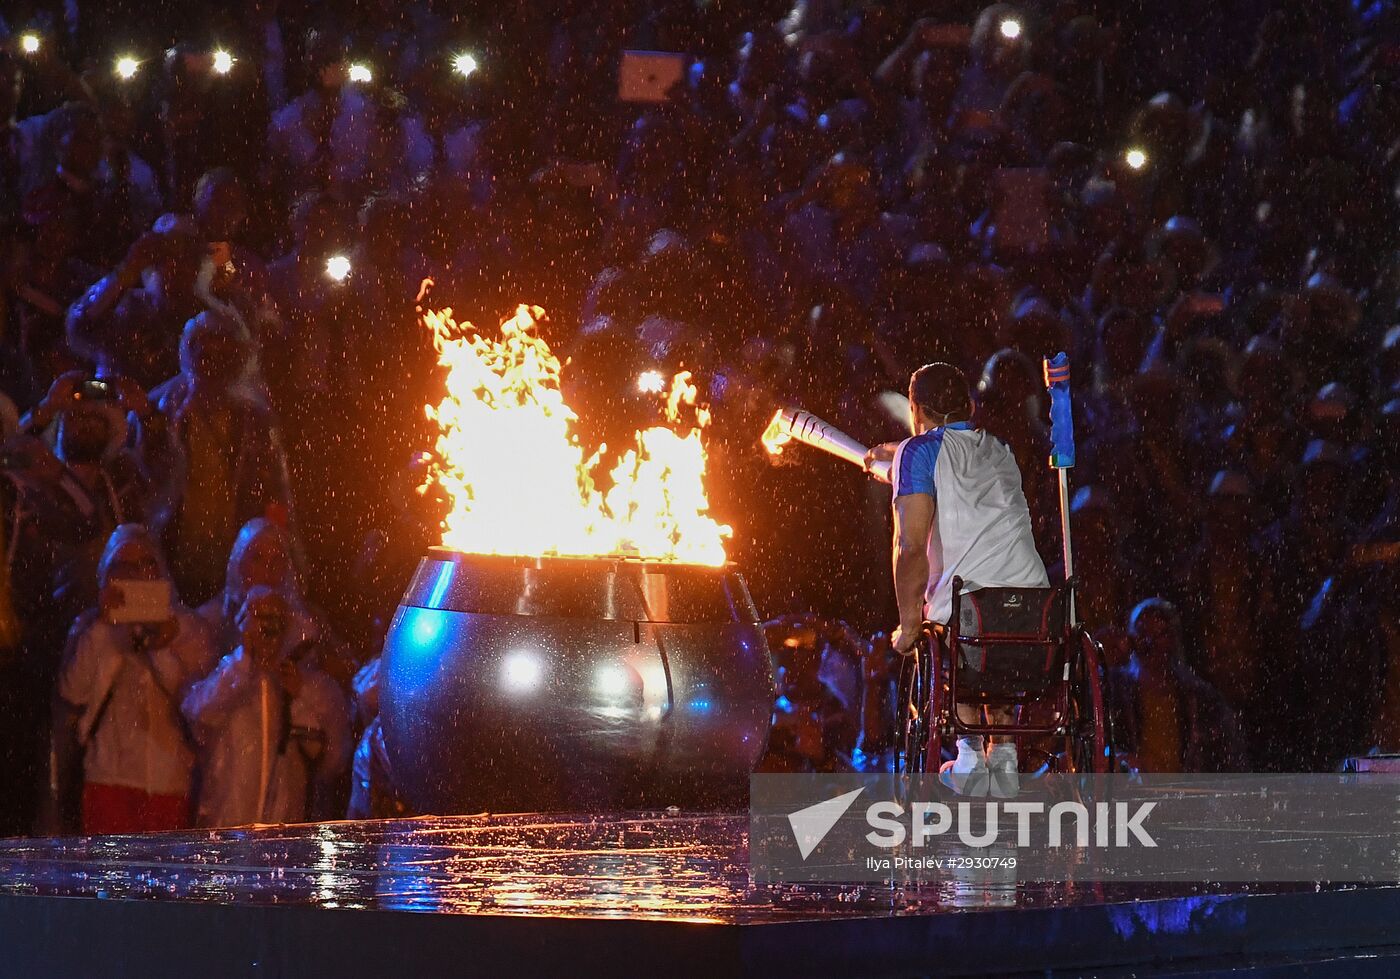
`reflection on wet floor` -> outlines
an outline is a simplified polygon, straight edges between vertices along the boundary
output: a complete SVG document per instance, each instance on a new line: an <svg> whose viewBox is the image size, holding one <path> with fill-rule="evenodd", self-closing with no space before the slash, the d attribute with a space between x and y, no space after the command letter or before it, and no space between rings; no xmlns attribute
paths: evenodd
<svg viewBox="0 0 1400 979"><path fill-rule="evenodd" d="M748 875L748 814L635 813L606 815L487 815L200 830L138 836L0 841L0 893L383 909L472 914L531 914L574 917L613 916L734 923L759 923L817 917L869 917L983 908L1070 906L1249 890L1242 886L1028 883L984 873L907 888L884 885L754 885ZM1253 890L1291 890L1287 885L1256 886Z"/></svg>

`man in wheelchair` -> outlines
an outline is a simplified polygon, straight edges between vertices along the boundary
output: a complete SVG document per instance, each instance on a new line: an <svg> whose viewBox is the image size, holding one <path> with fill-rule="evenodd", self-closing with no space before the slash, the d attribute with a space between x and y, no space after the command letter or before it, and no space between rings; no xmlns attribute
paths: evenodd
<svg viewBox="0 0 1400 979"><path fill-rule="evenodd" d="M951 364L935 363L921 367L910 377L909 396L913 436L901 442L875 446L866 457L867 470L876 460L889 460L894 512L893 574L901 621L892 641L897 652L910 655L921 635L924 622L947 623L953 607L954 577L962 580L964 593L986 588L1048 588L1046 569L1035 547L1020 471L1010 448L990 433L972 428L973 400L965 375ZM959 737L952 769L954 786L967 785L984 772L1014 782L1019 766L1014 740L999 740L987 751L981 735ZM1011 708L958 703L958 717L969 725L981 722L1011 724Z"/></svg>

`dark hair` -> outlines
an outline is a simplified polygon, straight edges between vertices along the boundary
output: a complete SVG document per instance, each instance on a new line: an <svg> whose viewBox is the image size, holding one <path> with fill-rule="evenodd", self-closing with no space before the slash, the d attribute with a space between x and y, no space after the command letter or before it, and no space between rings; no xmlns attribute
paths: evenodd
<svg viewBox="0 0 1400 979"><path fill-rule="evenodd" d="M943 425L952 420L965 420L970 410L971 390L966 377L962 371L950 364L943 362L936 362L919 367L910 378L910 400L930 416L943 418Z"/></svg>

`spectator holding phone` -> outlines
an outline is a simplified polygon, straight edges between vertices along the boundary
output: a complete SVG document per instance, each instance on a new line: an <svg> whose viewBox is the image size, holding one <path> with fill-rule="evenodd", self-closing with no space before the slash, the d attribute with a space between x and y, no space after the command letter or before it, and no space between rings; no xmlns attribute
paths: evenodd
<svg viewBox="0 0 1400 979"><path fill-rule="evenodd" d="M60 376L40 403L20 421L21 432L39 435L51 432L55 458L49 464L31 468L28 512L45 540L48 558L44 566L36 569L46 589L51 589L64 626L96 600L93 581L103 543L119 524L144 520L149 504L149 482L137 457L126 448L128 414L149 417L154 414L143 390L128 379L94 380L75 370Z"/></svg>
<svg viewBox="0 0 1400 979"><path fill-rule="evenodd" d="M82 760L81 827L88 834L151 832L189 826L190 794L195 758L178 708L190 683L207 672L216 656L208 630L198 616L178 602L155 537L141 524L122 524L110 536L98 570L99 603L74 622L58 683L54 722L55 769L50 780L57 796L79 754Z"/></svg>
<svg viewBox="0 0 1400 979"><path fill-rule="evenodd" d="M236 825L258 822L292 822L331 817L330 802L336 782L346 771L353 746L349 708L340 689L313 661L306 643L287 653L282 642L290 621L290 605L280 593L264 585L251 588L239 613L240 645L222 659L210 675L192 686L182 707L204 750L205 765L200 788L198 823L207 826Z"/></svg>
<svg viewBox="0 0 1400 979"><path fill-rule="evenodd" d="M286 653L300 643L321 639L321 626L301 601L292 558L292 544L285 527L264 518L253 518L240 529L228 557L224 588L197 610L212 631L221 652L234 649L241 640L241 629L238 620L247 596L253 588L261 586L277 590L287 602L286 627L283 638Z"/></svg>
<svg viewBox="0 0 1400 979"><path fill-rule="evenodd" d="M120 523L141 520L146 508L147 479L136 458L125 448L128 432L128 413L156 425L155 411L142 388L127 378L115 377L109 380L88 379L81 371L68 371L55 380L42 401L19 422L22 433L41 434L55 425L53 437L57 458L64 464L63 489L84 520L95 521L102 527L103 538Z"/></svg>

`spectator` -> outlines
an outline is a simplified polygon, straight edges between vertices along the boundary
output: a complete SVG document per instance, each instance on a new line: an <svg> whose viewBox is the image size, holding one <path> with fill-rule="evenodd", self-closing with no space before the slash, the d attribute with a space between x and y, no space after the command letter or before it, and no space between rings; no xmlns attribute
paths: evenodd
<svg viewBox="0 0 1400 979"><path fill-rule="evenodd" d="M14 334L9 345L13 360L0 373L26 402L36 398L63 372L81 367L65 341L65 317L69 306L98 275L98 269L77 257L83 219L67 195L50 188L39 188L26 197L10 260L5 291L9 294Z"/></svg>
<svg viewBox="0 0 1400 979"><path fill-rule="evenodd" d="M221 592L200 606L198 611L222 649L231 649L240 641L241 631L237 619L249 593L255 587L271 588L279 592L287 603L286 627L283 633L284 653L289 653L300 644L318 640L321 636L320 626L301 601L297 585L289 535L281 525L263 518L253 518L240 529L229 554L224 587Z"/></svg>
<svg viewBox="0 0 1400 979"><path fill-rule="evenodd" d="M1124 762L1129 768L1145 772L1227 772L1244 770L1245 756L1232 713L1219 694L1187 664L1179 615L1172 604L1156 598L1143 601L1132 612L1127 626L1133 649L1127 664L1111 672L1109 688L1115 735L1125 754Z"/></svg>
<svg viewBox="0 0 1400 979"><path fill-rule="evenodd" d="M129 413L156 425L155 413L144 391L131 380L115 376L106 381L85 381L81 372L69 372L56 379L45 398L19 422L22 431L33 433L52 431L56 464L32 468L32 496L53 562L45 569L44 584L52 587L68 610L67 618L96 603L91 583L101 547L119 524L145 520L150 510L150 484L143 465L127 447Z"/></svg>
<svg viewBox="0 0 1400 979"><path fill-rule="evenodd" d="M181 373L152 392L167 430L150 454L166 478L158 521L170 551L174 577L191 601L203 602L218 590L228 550L241 526L254 517L272 515L286 521L291 514L285 462L274 416L250 387L251 343L240 321L210 310L195 317L186 325L180 346Z"/></svg>
<svg viewBox="0 0 1400 979"><path fill-rule="evenodd" d="M136 596L124 593L138 582L171 582L155 538L143 525L127 523L117 528L109 539L98 570L99 603L75 621L58 684L54 732L59 757L69 757L68 743L82 754L81 828L85 834L150 832L189 826L195 757L178 708L190 684L208 673L217 655L204 623L171 593L165 608L149 610L160 619L133 621L124 613ZM55 784L63 784L62 771L56 773Z"/></svg>
<svg viewBox="0 0 1400 979"><path fill-rule="evenodd" d="M272 180L290 196L314 190L328 191L343 203L353 201L347 194L365 175L366 153L376 126L376 110L373 101L356 85L347 84L348 67L343 39L332 31L316 30L307 36L305 60L309 88L273 115L267 138Z"/></svg>
<svg viewBox="0 0 1400 979"><path fill-rule="evenodd" d="M210 294L232 307L249 327L254 337L262 343L277 335L279 324L268 290L267 267L248 242L251 202L242 182L230 167L218 167L203 174L194 188L193 215L201 240L206 243L211 265Z"/></svg>
<svg viewBox="0 0 1400 979"><path fill-rule="evenodd" d="M1265 658L1270 648L1262 641L1267 632L1252 582L1257 582L1264 573L1254 541L1258 529L1252 489L1246 477L1237 472L1223 470L1214 475L1207 494L1202 533L1191 563L1186 591L1194 606L1190 614L1201 639L1199 668L1247 724L1245 729L1252 733L1257 712L1268 707L1260 702L1263 678L1269 665Z"/></svg>
<svg viewBox="0 0 1400 979"><path fill-rule="evenodd" d="M395 792L379 712L379 693L382 675L382 659L375 656L355 675L353 686L356 714L363 730L352 759L351 790L347 818L356 819L401 816L410 810Z"/></svg>
<svg viewBox="0 0 1400 979"><path fill-rule="evenodd" d="M199 825L239 825L256 822L296 822L334 817L331 805L335 781L345 773L353 748L349 710L337 684L296 651L283 653L290 608L279 592L264 586L253 586L238 614L239 646L223 657L210 675L191 686L182 708L202 747L204 763L198 806Z"/></svg>
<svg viewBox="0 0 1400 979"><path fill-rule="evenodd" d="M113 271L95 283L69 310L66 324L68 343L73 351L96 363L99 377L110 373L129 376L148 389L177 370L180 327L210 304L208 295L201 295L197 287L205 256L194 226L188 220L169 215L158 220L153 230L138 237Z"/></svg>
<svg viewBox="0 0 1400 979"><path fill-rule="evenodd" d="M772 649L779 650L773 725L767 754L758 767L762 771L778 772L849 771L860 723L863 678L859 641L844 623L825 622L812 616L789 616L764 624ZM845 700L836 688L845 687ZM841 684L842 675L854 681Z"/></svg>

